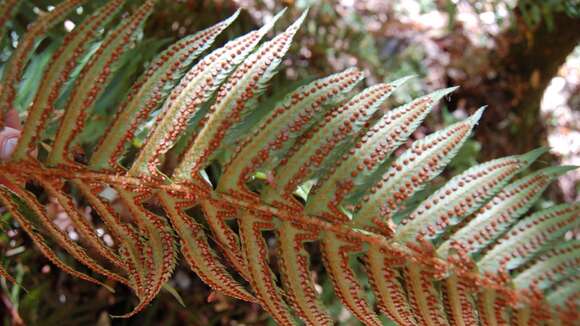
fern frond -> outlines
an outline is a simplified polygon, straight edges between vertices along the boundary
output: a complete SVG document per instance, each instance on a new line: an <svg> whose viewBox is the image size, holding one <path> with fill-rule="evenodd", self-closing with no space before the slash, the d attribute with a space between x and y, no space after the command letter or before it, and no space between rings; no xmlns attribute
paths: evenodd
<svg viewBox="0 0 580 326"><path fill-rule="evenodd" d="M527 211L554 178L576 167L564 167L549 167L529 175L508 185L488 203L480 209L473 219L468 224L453 235L437 249L442 256L447 256L447 250L452 247L468 254L472 255L480 251L489 245L507 230L515 221L519 217Z"/></svg>
<svg viewBox="0 0 580 326"><path fill-rule="evenodd" d="M57 101L66 82L74 69L80 62L82 57L96 38L99 30L105 26L119 11L123 4L124 0L112 0L80 24L69 34L65 38L62 44L57 51L53 54L50 66L46 70L32 105L28 110L28 115L22 133L12 157L15 160L24 159L29 152L33 151L40 136L47 123L49 117L54 111L55 102Z"/></svg>
<svg viewBox="0 0 580 326"><path fill-rule="evenodd" d="M363 74L354 68L310 82L286 95L244 136L240 130L254 111L305 17L305 13L279 35L262 42L282 12L260 29L233 40L201 57L239 14L175 43L153 60L131 88L85 164L73 158L79 136L118 66L120 57L139 41L143 24L154 9L155 1L147 1L105 35L94 54L89 50L125 1L111 0L69 33L53 54L28 113L16 151L7 161L0 162L0 202L44 255L59 268L76 277L112 289L118 283L133 290L139 301L133 310L119 317L131 317L149 305L172 275L180 252L193 272L215 290L262 306L281 325L297 324L296 316L309 325L333 325L332 317L321 302L311 272L309 245L319 246L325 270L340 301L365 325L382 325L382 314L402 325L480 325L573 324L578 318L578 240L567 240L566 235L578 228L579 204L556 205L522 218L553 179L575 167L551 167L518 177L547 149L540 149L479 164L454 177L417 204L413 202L447 166L474 129L483 111L404 146L437 102L455 89L439 90L391 110L382 105L407 78L355 90ZM4 70L0 99L1 113L13 107L22 73L36 46L50 28L83 1L68 0L38 19L23 38ZM38 193L46 194L62 207L80 238L75 241L55 225ZM48 118L63 109L55 137L48 132ZM9 18L17 3L9 1L0 6L0 23ZM67 99L62 94L72 71L81 70ZM143 146L128 149L136 132L147 132ZM177 146L180 155L173 167L160 167ZM101 226L112 236L113 244L103 242L95 230ZM96 219L87 220L79 203L91 207ZM40 141L52 143L37 159L35 151ZM82 270L60 257L64 253L83 265ZM277 253L278 268L271 267L270 256ZM366 273L372 296L368 293L362 273ZM0 277L11 278L0 266ZM270 236L276 240L276 250L270 246Z"/></svg>
<svg viewBox="0 0 580 326"><path fill-rule="evenodd" d="M566 204L554 206L531 215L521 220L515 225L501 239L498 245L494 246L478 263L479 268L483 270L493 272L501 269L510 270L516 269L537 253L544 245L549 243L564 236L566 232L580 228L580 204L576 203L574 204Z"/></svg>
<svg viewBox="0 0 580 326"><path fill-rule="evenodd" d="M149 135L144 146L129 172L132 175L143 175L156 174L160 156L169 150L173 143L185 128L190 118L199 111L201 105L207 101L217 88L232 71L254 48L262 38L271 28L280 15L277 15L270 24L266 25L259 30L252 32L233 41L228 42L225 46L212 52L194 66L184 77L178 86L173 89L168 99L163 105L162 112L158 117L156 122L157 126ZM189 180L189 175L185 174L182 179ZM174 177L180 178L177 172Z"/></svg>
<svg viewBox="0 0 580 326"><path fill-rule="evenodd" d="M111 31L103 41L99 48L83 68L72 90L62 118L50 152L47 161L48 165L64 164L71 160L70 148L74 138L82 129L89 114L98 97L104 90L112 75L114 64L124 52L128 50L140 33L143 23L152 12L155 0L148 0L128 19Z"/></svg>
<svg viewBox="0 0 580 326"><path fill-rule="evenodd" d="M22 77L27 63L32 55L40 40L44 38L49 29L60 22L65 19L68 13L75 9L79 5L86 1L84 0L65 0L58 5L51 11L47 13L43 13L28 29L19 42L17 47L6 65L2 78L2 88L0 94L0 127L4 128L4 117L7 112L14 107L14 102L16 98L18 84ZM8 7L11 4L7 3Z"/></svg>
<svg viewBox="0 0 580 326"><path fill-rule="evenodd" d="M224 21L177 42L162 53L151 63L149 68L134 85L126 101L122 104L112 125L108 128L91 157L89 165L95 169L110 169L115 168L127 140L131 139L135 130L139 124L144 121L151 112L159 107L167 97L170 91L182 77L198 56L211 46L217 36L237 18L239 11Z"/></svg>

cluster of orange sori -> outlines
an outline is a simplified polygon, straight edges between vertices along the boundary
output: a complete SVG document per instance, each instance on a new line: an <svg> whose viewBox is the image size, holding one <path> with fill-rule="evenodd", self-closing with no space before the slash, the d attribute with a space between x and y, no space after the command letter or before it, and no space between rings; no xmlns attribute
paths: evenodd
<svg viewBox="0 0 580 326"><path fill-rule="evenodd" d="M401 276L400 271L394 266L400 266L404 264L405 260L405 255L394 256L393 253L380 246L371 246L365 257L365 262L368 272L370 285L377 297L377 303L380 310L392 320L402 325L410 325L415 323L413 313L408 305L405 290L400 280Z"/></svg>
<svg viewBox="0 0 580 326"><path fill-rule="evenodd" d="M424 230L428 227L435 228L436 232L442 233L451 225L457 224L461 218L469 214L472 202L481 202L494 193L525 166L529 163L525 160L516 158L503 158L486 163L484 166L469 170L451 180L441 189L436 192L427 199L407 217L400 222L401 228L397 231L399 237L404 237L408 229L410 233L416 233L416 228L420 227ZM430 223L422 222L420 226L416 221L424 216L429 216ZM454 203L449 205L450 200Z"/></svg>
<svg viewBox="0 0 580 326"><path fill-rule="evenodd" d="M215 102L210 108L204 119L200 122L199 132L189 148L185 152L184 157L188 158L178 165L175 172L177 179L199 173L208 163L215 151L219 148L227 132L234 123L239 121L243 110L251 108L255 102L256 93L260 93L273 74L280 61L280 59L287 51L293 38L305 16L302 16L284 32L270 41L265 43L249 56L244 61L232 74L218 91Z"/></svg>
<svg viewBox="0 0 580 326"><path fill-rule="evenodd" d="M286 291L289 304L294 308L296 312L303 320L313 324L322 325L333 325L332 320L319 301L311 276L309 260L309 256L304 246L304 242L309 242L317 240L318 236L315 230L308 230L290 227L288 222L283 222L280 227L276 228L276 233L280 242L279 251L279 263L284 289L295 289L291 291Z"/></svg>
<svg viewBox="0 0 580 326"><path fill-rule="evenodd" d="M373 185L363 197L355 213L354 221L359 225L367 225L374 217L390 218L402 202L411 196L427 182L437 175L468 137L480 114L476 114L469 119L455 124L413 143L412 147L399 156L383 174L383 178ZM404 169L412 173L400 173Z"/></svg>
<svg viewBox="0 0 580 326"><path fill-rule="evenodd" d="M33 54L39 37L44 37L47 32L54 26L60 22L73 10L80 4L84 3L87 0L69 0L61 3L51 11L42 16L30 25L25 35L19 41L18 46L12 54L3 74L2 90L0 93L0 127L4 127L5 114L12 109L16 96L17 86L24 73L27 62ZM5 5L15 7L19 5L18 3L9 1ZM12 10L8 10L5 12L12 12Z"/></svg>
<svg viewBox="0 0 580 326"><path fill-rule="evenodd" d="M101 8L72 31L65 37L62 43L52 56L49 67L44 75L31 106L28 110L28 115L23 129L25 131L20 138L18 146L13 155L14 160L22 159L35 150L45 128L48 120L55 112L55 104L61 93L69 77L82 58L85 52L97 36L99 30L112 20L120 10L124 0L112 1Z"/></svg>
<svg viewBox="0 0 580 326"><path fill-rule="evenodd" d="M198 57L202 53L214 43L216 37L228 27L238 15L238 11L233 16L219 23L175 43L155 58L144 74L135 82L125 100L121 105L115 117L98 143L89 163L92 168L116 168L119 160L123 154L127 142L132 139L136 130L149 116L152 111L160 107L169 94L170 90L179 80Z"/></svg>
<svg viewBox="0 0 580 326"><path fill-rule="evenodd" d="M327 112L320 123L316 124L309 130L295 143L281 160L275 173L277 178L275 191L281 192L284 198L289 198L298 186L323 168L323 164L329 163L330 154L336 147L355 135L375 112L379 110L380 106L392 92L394 87L388 84L381 84L366 89L342 105ZM308 141L313 139L317 141Z"/></svg>
<svg viewBox="0 0 580 326"><path fill-rule="evenodd" d="M470 254L478 252L499 236L511 225L513 221L524 213L542 193L549 184L559 173L555 173L549 170L541 170L533 174L523 178L507 186L500 192L488 203L479 210L467 225L473 225L473 228L465 228L459 231L450 238L458 241L460 246Z"/></svg>
<svg viewBox="0 0 580 326"><path fill-rule="evenodd" d="M319 179L309 194L309 200L312 204L310 212L316 214L318 210L312 206L316 203L318 208L339 216L344 215L339 208L344 199L357 184L364 184L366 178L380 166L401 143L405 141L414 130L413 126L417 126L428 113L436 99L427 96L402 107L389 111L363 134L347 152L337 159L338 163L330 167L328 172ZM409 78L404 78L392 83L395 87L405 82ZM386 127L379 131L378 126ZM371 188L372 193L376 188ZM341 187L336 187L337 183ZM367 175L363 176L364 171ZM374 186L380 186L380 183Z"/></svg>
<svg viewBox="0 0 580 326"><path fill-rule="evenodd" d="M140 28L147 18L153 11L154 1L152 0L144 3L130 18L125 20L108 34L88 62L82 69L73 87L64 111L64 115L60 120L60 124L47 160L47 165L54 165L72 162L71 145L84 126L86 121L98 98L105 89L113 75L111 67L127 51L131 48L140 32Z"/></svg>
<svg viewBox="0 0 580 326"><path fill-rule="evenodd" d="M418 323L424 325L444 325L446 320L442 306L436 292L433 280L433 273L417 263L411 262L402 268L402 276L406 282L411 282L409 288L408 295L410 299L411 308Z"/></svg>
<svg viewBox="0 0 580 326"><path fill-rule="evenodd" d="M576 222L578 209L573 206L563 204L539 212L524 219L517 224L499 240L501 244L488 253L485 257L489 257L490 263L492 259L497 264L491 269L505 270L517 268L529 257L540 250L542 245L564 234L568 228ZM517 241L520 235L526 235L526 242ZM486 262L486 258L484 257L481 262L483 266ZM513 245L508 248L506 247L510 244Z"/></svg>
<svg viewBox="0 0 580 326"><path fill-rule="evenodd" d="M164 103L155 123L155 128L149 133L139 154L129 171L129 175L155 175L162 155L166 153L185 129L190 118L199 112L202 104L206 102L232 70L251 52L269 29L272 25L268 25L259 30L251 32L230 42L201 59L181 80L177 86L173 89ZM191 174L182 174L173 176L185 180L191 179Z"/></svg>
<svg viewBox="0 0 580 326"><path fill-rule="evenodd" d="M244 189L251 173L255 172L261 166L275 159L277 153L282 153L309 127L314 123L317 115L325 109L324 105L338 96L347 92L361 79L362 73L355 69L350 69L343 72L320 79L300 88L287 96L272 112L258 128L256 128L252 137L248 137L237 147L233 156L224 166L224 171L218 187L219 190Z"/></svg>

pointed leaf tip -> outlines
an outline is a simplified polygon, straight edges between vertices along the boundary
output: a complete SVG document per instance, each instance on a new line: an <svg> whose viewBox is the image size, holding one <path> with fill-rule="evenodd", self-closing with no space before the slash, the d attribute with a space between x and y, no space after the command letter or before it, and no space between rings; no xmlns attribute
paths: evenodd
<svg viewBox="0 0 580 326"><path fill-rule="evenodd" d="M225 23L223 24L229 25L239 17L239 13L240 14L242 9L240 8L238 8L232 15L223 21Z"/></svg>
<svg viewBox="0 0 580 326"><path fill-rule="evenodd" d="M469 118L470 122L474 125L477 125L487 107L488 106L482 106L470 117Z"/></svg>
<svg viewBox="0 0 580 326"><path fill-rule="evenodd" d="M300 27L302 24L308 12L308 9L301 14L301 16L290 26L289 26L286 32L292 35L294 35Z"/></svg>
<svg viewBox="0 0 580 326"><path fill-rule="evenodd" d="M453 86L455 87L451 87L443 89L437 90L433 92L429 95L433 100L434 102L438 101L445 96L453 92L460 87L458 86Z"/></svg>
<svg viewBox="0 0 580 326"><path fill-rule="evenodd" d="M398 87L402 85L408 81L412 79L417 77L417 75L410 75L398 79L388 83L394 86L394 87Z"/></svg>
<svg viewBox="0 0 580 326"><path fill-rule="evenodd" d="M301 22L304 21L305 18L308 14L310 9L308 6L308 9L307 7L298 19L297 22L303 23Z"/></svg>
<svg viewBox="0 0 580 326"><path fill-rule="evenodd" d="M287 8L284 8L278 13L269 21L263 25L264 26L257 31L261 34L263 34L262 35L267 33L275 24L285 12L286 12Z"/></svg>
<svg viewBox="0 0 580 326"><path fill-rule="evenodd" d="M550 150L549 149L548 147L541 147L536 149L535 149L526 153L521 155L520 157L524 160L530 164L537 160L538 158Z"/></svg>
<svg viewBox="0 0 580 326"><path fill-rule="evenodd" d="M568 172L579 168L579 166L569 165L564 165L562 166L556 166L548 167L538 171L538 172L535 173L540 173L544 175L546 175L552 178L556 178Z"/></svg>

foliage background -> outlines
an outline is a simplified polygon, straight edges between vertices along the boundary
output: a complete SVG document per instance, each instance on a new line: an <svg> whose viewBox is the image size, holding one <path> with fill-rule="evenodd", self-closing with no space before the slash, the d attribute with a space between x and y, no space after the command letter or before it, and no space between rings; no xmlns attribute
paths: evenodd
<svg viewBox="0 0 580 326"><path fill-rule="evenodd" d="M290 8L278 26L278 31L292 21L308 6L310 13L284 63L283 68L273 80L267 94L273 99L307 81L355 65L365 70L368 85L413 74L418 76L395 96L390 106L404 102L438 88L457 85L462 87L431 115L426 124L414 134L415 139L454 121L465 117L484 104L490 105L474 139L467 143L447 171L447 176L455 174L476 163L499 155L518 154L542 145L551 146L550 163L580 164L580 21L578 0L417 0L413 1L353 0L244 0L230 1L162 0L147 24L143 39L123 60L111 86L97 104L97 110L84 132L83 145L88 149L110 120L116 105L153 56L173 41L217 22L241 7L246 9L221 38L219 44L261 25L284 7ZM0 208L0 262L16 276L23 287L0 280L0 321L5 325L25 323L32 325L265 325L273 323L259 307L213 293L183 265L178 268L170 285L179 295L164 291L140 316L127 320L111 320L108 315L127 312L137 301L128 290L118 287L116 295L74 279L51 266L33 247L4 210ZM63 36L104 0L93 0L73 15L42 42L27 69L21 89L35 89L46 60ZM42 11L48 10L57 1L25 0L0 47L0 70L30 22ZM580 171L561 178L548 192L540 206L545 206L552 200L578 201ZM346 326L358 324L335 299L329 279L318 279L323 300L337 320ZM56 204L49 208L56 223L64 229L68 228L68 218ZM33 96L21 96L17 99L18 109L23 115ZM313 261L312 268L321 270L321 261ZM130 0L128 8L134 7L140 1Z"/></svg>

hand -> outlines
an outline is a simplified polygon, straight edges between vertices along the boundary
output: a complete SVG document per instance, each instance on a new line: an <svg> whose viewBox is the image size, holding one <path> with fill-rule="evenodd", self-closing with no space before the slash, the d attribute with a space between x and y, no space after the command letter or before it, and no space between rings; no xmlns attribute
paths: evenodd
<svg viewBox="0 0 580 326"><path fill-rule="evenodd" d="M17 143L19 138L21 134L21 126L17 111L13 109L6 114L5 121L5 126L0 132L0 160L4 161L8 160L16 148Z"/></svg>

